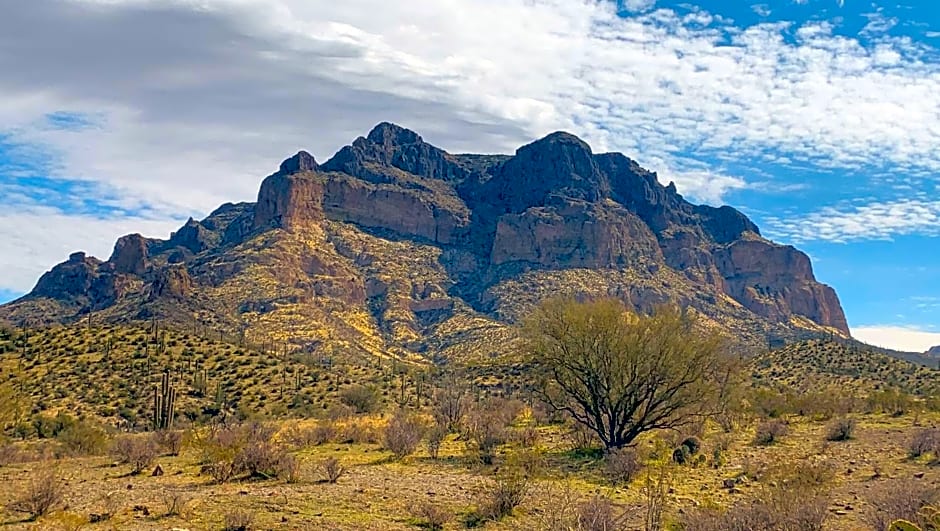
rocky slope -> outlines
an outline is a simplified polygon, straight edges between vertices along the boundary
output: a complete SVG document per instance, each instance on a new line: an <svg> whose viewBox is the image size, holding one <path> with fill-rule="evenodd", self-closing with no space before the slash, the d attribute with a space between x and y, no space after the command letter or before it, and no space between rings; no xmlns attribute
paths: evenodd
<svg viewBox="0 0 940 531"><path fill-rule="evenodd" d="M384 122L322 164L304 151L288 159L262 183L256 203L225 204L201 221L191 219L165 241L134 234L120 238L107 262L77 252L42 276L31 294L0 308L0 318L21 325L96 319L115 321L158 319L185 324L195 322L264 339L290 342L297 349L354 349L380 355L490 356L511 348L511 324L541 298L557 294L618 296L642 311L671 300L693 308L751 346L818 333L848 336L848 328L835 291L815 280L809 258L799 250L767 241L748 218L733 208L694 205L621 153L594 154L580 138L557 132L518 149L514 156L450 154L425 142L416 133Z"/></svg>

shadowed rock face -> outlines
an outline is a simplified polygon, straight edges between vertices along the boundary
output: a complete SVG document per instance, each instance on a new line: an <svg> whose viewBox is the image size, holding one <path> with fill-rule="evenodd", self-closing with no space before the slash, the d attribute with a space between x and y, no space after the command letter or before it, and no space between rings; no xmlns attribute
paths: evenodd
<svg viewBox="0 0 940 531"><path fill-rule="evenodd" d="M655 175L620 153L594 154L586 143L571 134L558 132L519 148L514 155L453 155L425 142L418 133L384 122L321 165L304 150L282 162L277 172L263 180L256 203L225 204L201 221L191 219L166 241L148 239L136 234L120 238L108 263L76 253L44 275L28 298L0 308L0 318L18 319L27 300L59 301L70 306L53 315L64 322L76 311L103 311L115 319L149 304L193 310L198 299L201 311L238 324L242 313L276 312L279 305L290 305L326 320L333 311L370 315L377 334L408 345L418 344L441 323L463 311L495 321L520 313L515 306L536 302L524 286L535 281L546 294L579 293L618 295L643 310L669 299L693 306L717 319L750 320L788 329L799 325L796 315L849 334L836 292L815 280L809 257L793 247L777 245L761 237L758 227L735 208L692 205L672 185L662 186Z"/></svg>
<svg viewBox="0 0 940 531"><path fill-rule="evenodd" d="M940 357L940 346L935 346L931 348L926 352L927 355L936 357Z"/></svg>
<svg viewBox="0 0 940 531"><path fill-rule="evenodd" d="M148 240L139 234L132 234L120 238L117 242L109 262L115 272L141 276L147 271L148 265Z"/></svg>
<svg viewBox="0 0 940 531"><path fill-rule="evenodd" d="M68 260L54 267L48 272L41 276L31 294L40 297L60 298L65 301L86 297L98 275L97 271L102 262L92 257L88 257L82 252L77 252L70 255Z"/></svg>

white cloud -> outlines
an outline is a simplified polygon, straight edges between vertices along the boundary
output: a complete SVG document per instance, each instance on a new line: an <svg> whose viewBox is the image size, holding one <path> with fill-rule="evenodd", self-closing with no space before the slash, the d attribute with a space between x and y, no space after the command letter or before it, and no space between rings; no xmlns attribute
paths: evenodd
<svg viewBox="0 0 940 531"><path fill-rule="evenodd" d="M881 11L878 11L864 14L862 15L868 19L866 26L862 29L862 33L867 34L880 34L888 32L898 24L899 20L895 17L888 17Z"/></svg>
<svg viewBox="0 0 940 531"><path fill-rule="evenodd" d="M140 233L146 236L166 238L170 232L182 225L182 221L163 221L136 217L104 218L86 215L67 215L54 209L38 208L28 212L0 214L0 227L3 231L3 236L0 240L0 289L18 293L25 293L33 287L40 274L63 260L72 252L81 250L103 259L108 259L117 238L127 233Z"/></svg>
<svg viewBox="0 0 940 531"><path fill-rule="evenodd" d="M940 201L902 200L893 202L871 202L860 205L845 205L837 207L827 207L804 216L786 218L772 217L766 218L766 231L769 235L797 243L816 240L839 242L877 239L886 240L896 236L914 234L940 236Z"/></svg>
<svg viewBox="0 0 940 531"><path fill-rule="evenodd" d="M644 12L653 8L656 4L656 0L618 0L621 4L623 9L632 12Z"/></svg>
<svg viewBox="0 0 940 531"><path fill-rule="evenodd" d="M940 332L932 331L914 327L891 325L872 325L855 327L851 330L853 337L872 345L901 351L922 353L934 346L940 345Z"/></svg>
<svg viewBox="0 0 940 531"><path fill-rule="evenodd" d="M127 205L145 205L159 219L211 209L223 201L253 199L259 180L295 149L308 148L321 160L381 119L399 122L420 132L430 141L452 151L506 151L552 130L567 129L584 137L598 150L619 150L675 181L690 199L717 202L725 192L746 184L700 162L713 155L776 162L783 153L792 163L843 168L890 165L897 174L930 176L940 171L940 66L909 40L883 37L870 49L854 38L834 35L830 24L767 23L744 28L701 10L678 14L647 0L417 0L403 3L381 0L171 0L0 0L0 70L17 74L0 77L0 131L17 141L53 151L53 175L92 181ZM56 110L100 115L100 126L78 131L49 128L45 115ZM847 212L846 220L826 234L858 235ZM11 222L0 222L0 240L18 228ZM50 235L56 232L51 220L36 220ZM636 16L620 18L618 8L631 10ZM798 223L794 231L811 230Z"/></svg>

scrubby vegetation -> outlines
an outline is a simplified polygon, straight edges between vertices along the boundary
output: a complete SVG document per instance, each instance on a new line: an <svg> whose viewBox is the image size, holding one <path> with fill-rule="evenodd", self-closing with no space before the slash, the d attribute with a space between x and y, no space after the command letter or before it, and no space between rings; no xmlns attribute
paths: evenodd
<svg viewBox="0 0 940 531"><path fill-rule="evenodd" d="M317 354L283 353L283 348L260 350L183 333L132 327L81 327L7 333L0 362L3 435L0 447L0 505L6 525L76 529L101 523L121 529L456 529L460 528L569 530L882 529L899 518L930 530L937 505L940 412L926 387L795 387L787 370L757 369L769 356L748 360L738 379L729 372L695 373L696 385L706 378L708 405L677 424L643 430L619 447L588 423L578 421L544 386L543 374L522 357L503 367L436 367L421 360L360 360L337 353L321 364ZM628 320L608 330L630 335L629 324L650 321ZM642 365L625 363L622 367L644 368L645 379L664 374ZM701 337L693 326L681 330L690 337ZM608 379L597 377L601 396ZM607 350L611 357L631 342ZM202 371L188 373L189 360ZM902 383L903 374L885 379Z"/></svg>

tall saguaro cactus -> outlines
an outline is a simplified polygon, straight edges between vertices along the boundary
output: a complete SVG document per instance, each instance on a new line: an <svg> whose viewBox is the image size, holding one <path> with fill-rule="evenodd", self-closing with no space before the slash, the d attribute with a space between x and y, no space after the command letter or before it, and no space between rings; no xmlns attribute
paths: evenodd
<svg viewBox="0 0 940 531"><path fill-rule="evenodd" d="M176 389L170 383L170 375L169 370L166 370L163 375L160 387L154 387L153 424L155 430L167 429L172 426L175 410Z"/></svg>

